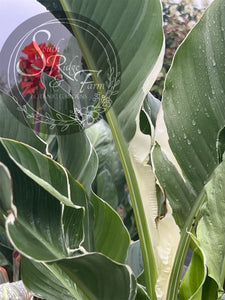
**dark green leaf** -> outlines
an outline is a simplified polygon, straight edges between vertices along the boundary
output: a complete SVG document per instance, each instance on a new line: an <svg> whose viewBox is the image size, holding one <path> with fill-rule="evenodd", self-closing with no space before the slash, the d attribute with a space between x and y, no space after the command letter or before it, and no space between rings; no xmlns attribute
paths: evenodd
<svg viewBox="0 0 225 300"><path fill-rule="evenodd" d="M74 258L65 260L61 260L52 264L45 264L39 263L23 258L22 277L24 283L28 289L32 291L35 295L49 299L56 299L97 300L116 300L121 299L131 300L135 299L136 291L136 283L135 278L130 269L123 265L118 264L100 254L95 253L91 253Z"/></svg>
<svg viewBox="0 0 225 300"><path fill-rule="evenodd" d="M95 241L97 250L107 256L114 260L119 262L124 263L127 255L127 251L130 241L129 234L120 217L109 205L94 194L92 194L92 202L94 209L95 220L94 229Z"/></svg>
<svg viewBox="0 0 225 300"><path fill-rule="evenodd" d="M73 191L73 197L81 198L78 202L85 196L82 188L77 182L69 186L68 176L59 165L32 148L20 143L9 140L4 140L4 145L12 159L7 154L3 147L1 147L1 159L8 167L12 175L13 185L13 203L10 201L11 208L8 215L6 225L8 235L13 245L23 254L38 260L51 260L72 255L80 246L83 240L83 219L84 213L83 208L74 205L71 200L71 196L70 186ZM62 170L60 175L61 185L56 188L51 185L53 174L55 175ZM5 207L5 203L9 198L7 193L12 194L12 185L10 190L5 191L6 199L1 198L1 207ZM42 174L44 178L37 177ZM52 167L47 170L48 165ZM64 182L65 187L61 186ZM65 192L64 196L61 192ZM47 179L44 182L43 178ZM37 160L39 164L36 164Z"/></svg>

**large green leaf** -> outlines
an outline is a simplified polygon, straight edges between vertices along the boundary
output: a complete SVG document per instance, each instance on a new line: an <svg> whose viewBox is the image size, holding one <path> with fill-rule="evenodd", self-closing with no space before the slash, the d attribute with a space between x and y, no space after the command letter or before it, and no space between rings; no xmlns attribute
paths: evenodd
<svg viewBox="0 0 225 300"><path fill-rule="evenodd" d="M1 209L5 211L6 218L6 228L7 234L14 247L18 249L23 254L38 260L52 260L70 256L78 250L83 240L83 224L84 210L73 204L69 198L67 201L68 206L64 205L65 201L63 196L57 195L53 196L29 177L18 167L13 163L7 155L6 151L1 146L1 158L8 167L12 175L12 184L4 192L3 197L0 198L1 202ZM9 144L18 144L18 142L6 141L5 142L10 149ZM9 208L6 212L4 208ZM30 150L35 151L32 147ZM80 193L82 195L82 187ZM24 145L24 148L29 147Z"/></svg>
<svg viewBox="0 0 225 300"><path fill-rule="evenodd" d="M11 158L24 173L45 189L54 197L58 198L63 203L69 206L77 205L85 208L85 213L84 228L85 234L84 247L88 250L94 250L93 234L90 228L92 228L93 217L93 213L88 201L87 195L81 185L67 172L65 168L48 157L43 155L36 150L24 144L5 139L2 143L4 144ZM15 177L15 181L17 178L12 169L11 174ZM5 157L1 157L2 152L0 155L0 160L4 161ZM23 189L26 189L25 185Z"/></svg>
<svg viewBox="0 0 225 300"><path fill-rule="evenodd" d="M121 76L120 87L118 95L112 97L113 105L106 115L114 137L125 172L137 223L143 255L143 259L146 269L146 280L148 293L152 299L156 299L154 287L157 279L157 268L155 264L155 257L159 263L160 259L156 253L154 254L150 235L160 243L159 235L155 225L155 219L157 215L157 204L155 192L155 180L152 171L147 166L146 158L148 157L150 148L150 138L146 141L144 136L139 129L139 112L146 95L154 82L161 68L164 50L161 7L160 0L145 0L141 2L123 0L118 3L108 0L91 1L85 0L72 1L61 0L62 7L66 12L68 19L78 15L86 19L85 28L92 30L93 21L101 29L90 38L88 34L77 25L70 23L79 44L86 62L90 70L102 70L100 79L93 73L93 78L96 84L106 83L109 71L105 54L96 41L102 39L102 31L109 37L108 51L111 41L117 51L121 67ZM103 101L107 95L107 91L99 90L100 96ZM116 73L116 60L111 59ZM172 231L178 230L174 222ZM174 257L170 254L169 265ZM174 243L177 234L172 234ZM46 2L41 0L44 5ZM78 17L78 25L80 20Z"/></svg>
<svg viewBox="0 0 225 300"><path fill-rule="evenodd" d="M96 153L85 132L73 118L72 123L68 123L68 115L73 109L73 103L71 97L61 88L56 84L55 79L48 76L44 76L44 81L46 88L45 94L46 100L51 109L52 113L54 117L61 116L67 121L68 128L64 128L61 124L56 124L58 133L57 137L60 155L63 165L68 168L72 175L83 184L90 195L91 185L97 171L97 158ZM117 215L101 200L97 200L93 202L95 218L93 226L95 227L95 243L98 251L119 262L124 262L127 254L127 249L129 242L129 238L127 232L118 215ZM90 212L92 216L92 208L89 203L85 206L87 219ZM87 227L86 234L91 235L87 231L92 229L92 220L89 216L89 227ZM106 233L110 231L114 239L114 243ZM108 191L104 189L103 195L107 193L108 198L109 196ZM66 101L61 101L62 99L66 99ZM53 80L54 84L51 84Z"/></svg>
<svg viewBox="0 0 225 300"><path fill-rule="evenodd" d="M98 251L103 253L115 260L121 262L125 260L129 243L129 235L119 216L103 201L93 196L93 203L95 218L95 222L93 223L93 215L92 208L88 202L87 197L81 185L73 179L71 175L61 166L48 157L43 155L34 149L24 144L10 140L2 139L2 143L7 151L7 153L2 149L0 158L9 166L15 182L19 181L15 187L18 187L18 201L22 201L22 194L27 195L27 202L31 192L33 196L31 206L27 205L23 212L24 217L34 212L32 223L39 222L40 230L44 229L44 225L38 220L42 214L49 220L47 213L52 213L53 209L56 209L55 216L59 226L61 221L63 225L64 234L67 245L70 249L78 248L77 240L81 237L81 233L82 218L77 215L73 205L85 207L84 231L85 237L83 245L88 251L93 250L95 243ZM54 203L54 197L60 200L54 204L49 204L52 208L46 208L47 200L42 203L38 200L41 195L49 200L52 196L52 203ZM36 217L35 213L37 212L32 210L35 205L38 205L37 211L41 210ZM93 228L95 225L95 242L93 240ZM73 208L66 207L62 208L62 203ZM50 230L54 231L54 227L52 223ZM42 192L34 192L32 188ZM59 214L63 210L62 219ZM77 235L72 233L76 229ZM18 212L19 211L18 204L16 204ZM27 184L30 188L26 189ZM7 155L10 155L11 161ZM111 232L111 237L108 233Z"/></svg>
<svg viewBox="0 0 225 300"><path fill-rule="evenodd" d="M156 139L160 146L162 153L157 152L154 161L158 179L163 188L168 192L168 198L173 209L173 213L182 229L181 236L181 241L171 277L167 300L176 298L179 283L177 278L181 271L186 251L189 240L186 230L193 231L198 218L201 206L205 199L203 189L219 162L218 157L217 141L218 133L224 128L225 118L224 94L225 90L224 59L223 59L225 36L224 30L225 26L225 10L224 1L215 0L204 14L200 21L193 29L179 48L176 54L166 81L162 107L157 120ZM176 179L178 184L174 184L174 175ZM160 157L160 164L156 161ZM186 206L186 214L184 208Z"/></svg>
<svg viewBox="0 0 225 300"><path fill-rule="evenodd" d="M90 253L75 258L64 260L60 260L51 264L42 264L23 258L22 277L24 283L28 289L32 291L35 295L49 299L65 299L88 300L114 300L122 299L131 300L135 299L136 291L136 283L135 278L129 267L114 262L102 255L97 253Z"/></svg>
<svg viewBox="0 0 225 300"><path fill-rule="evenodd" d="M54 161L49 157L45 156L35 149L25 144L15 141L1 138L1 143L14 163L20 168L21 168L24 173L35 181L49 192L56 197L61 197L62 202L68 205L72 204L70 192L68 185L70 178L67 174L66 170L61 165ZM10 161L5 152L2 149L1 154L1 158L2 162L7 161L7 165L10 169ZM75 182L76 186L80 183ZM12 176L15 176L11 170Z"/></svg>
<svg viewBox="0 0 225 300"><path fill-rule="evenodd" d="M220 53L224 51L224 17L225 11L224 2L220 0L216 0L207 11L201 20L188 36L177 52L171 69L167 77L164 95L163 96L163 111L169 137L169 144L183 172L196 191L200 191L211 174L217 164L217 156L216 141L219 130L224 127L225 122L224 117L225 110L224 105L224 72L223 55ZM177 126L178 122L182 126Z"/></svg>

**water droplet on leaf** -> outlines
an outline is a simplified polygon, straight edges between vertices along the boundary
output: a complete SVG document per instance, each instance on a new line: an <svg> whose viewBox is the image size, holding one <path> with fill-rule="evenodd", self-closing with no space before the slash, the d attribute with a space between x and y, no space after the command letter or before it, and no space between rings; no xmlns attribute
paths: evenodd
<svg viewBox="0 0 225 300"><path fill-rule="evenodd" d="M189 145L191 145L191 142L188 138L187 143Z"/></svg>

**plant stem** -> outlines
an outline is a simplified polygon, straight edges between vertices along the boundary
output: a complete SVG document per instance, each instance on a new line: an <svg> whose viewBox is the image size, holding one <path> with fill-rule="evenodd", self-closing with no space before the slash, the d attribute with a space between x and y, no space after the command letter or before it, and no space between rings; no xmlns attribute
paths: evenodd
<svg viewBox="0 0 225 300"><path fill-rule="evenodd" d="M174 262L172 272L170 277L170 281L167 293L167 300L173 300L177 298L180 282L181 275L184 263L191 239L189 232L194 233L198 220L200 216L200 209L206 198L205 194L203 190L195 201L196 201L194 206L191 211L189 216L181 232L181 237Z"/></svg>
<svg viewBox="0 0 225 300"><path fill-rule="evenodd" d="M151 300L156 300L157 298L155 292L155 286L157 278L157 272L154 254L149 231L142 201L136 177L133 168L131 160L129 155L128 146L125 141L119 128L117 120L112 108L106 114L107 119L111 129L123 167L127 182L131 199L138 231L142 253L144 266L144 270L146 285L147 292Z"/></svg>

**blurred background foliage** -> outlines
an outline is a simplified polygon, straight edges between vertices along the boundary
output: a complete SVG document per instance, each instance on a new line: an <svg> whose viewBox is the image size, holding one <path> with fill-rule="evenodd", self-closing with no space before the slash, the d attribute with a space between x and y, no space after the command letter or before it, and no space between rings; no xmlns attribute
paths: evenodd
<svg viewBox="0 0 225 300"><path fill-rule="evenodd" d="M180 1L174 0L162 0L163 10L164 31L165 35L165 45L166 47L165 52L164 63L161 71L154 85L151 90L152 94L157 98L161 100L165 79L168 71L171 65L176 50L183 40L184 40L188 33L200 19L205 10L211 2L210 0L203 0L200 7L198 2L197 4L195 0L184 0Z"/></svg>

